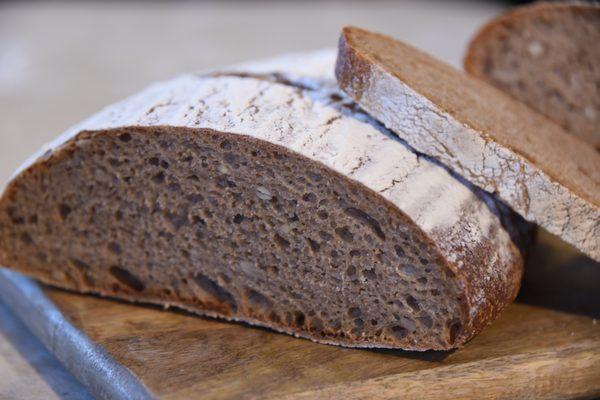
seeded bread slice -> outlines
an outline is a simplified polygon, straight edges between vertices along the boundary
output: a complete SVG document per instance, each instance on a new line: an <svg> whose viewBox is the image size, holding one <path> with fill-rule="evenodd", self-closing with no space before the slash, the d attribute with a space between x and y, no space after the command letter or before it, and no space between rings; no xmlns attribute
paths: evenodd
<svg viewBox="0 0 600 400"><path fill-rule="evenodd" d="M497 196L529 221L536 223L562 238L596 260L600 260L600 154L590 146L569 134L557 125L491 85L463 73L410 46L386 36L347 26L343 31L340 40L336 71L337 80L342 89L372 116L405 140L417 151L432 156L474 184Z"/></svg>
<svg viewBox="0 0 600 400"><path fill-rule="evenodd" d="M491 197L454 177L439 165L412 152L400 141L341 96L333 80L292 82L281 74L256 76L237 73L206 76L187 75L151 87L139 94L109 108L65 133L11 182L0 199L0 263L47 283L81 292L91 292L127 300L173 305L204 315L248 322L325 343L356 347L385 347L418 350L445 350L460 346L491 322L517 294L523 261L516 244L528 228L521 219L497 205Z"/></svg>
<svg viewBox="0 0 600 400"><path fill-rule="evenodd" d="M560 3L541 3L520 7L491 21L483 27L470 44L464 63L467 72L482 79L503 90L554 121L600 150L600 4Z"/></svg>

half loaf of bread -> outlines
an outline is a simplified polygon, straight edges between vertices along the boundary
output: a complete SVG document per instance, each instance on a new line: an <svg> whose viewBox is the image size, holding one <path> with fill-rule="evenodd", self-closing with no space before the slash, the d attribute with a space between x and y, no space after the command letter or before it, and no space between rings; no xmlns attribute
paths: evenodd
<svg viewBox="0 0 600 400"><path fill-rule="evenodd" d="M177 306L204 315L248 322L321 342L356 347L383 347L419 350L457 348L490 323L517 294L523 263L517 244L527 228L523 221L499 207L491 197L454 177L441 166L411 151L405 144L363 113L337 91L334 80L302 79L294 82L280 74L253 75L225 73L206 75L187 75L154 86L105 110L65 133L39 158L24 167L5 190L0 202L0 263L47 283L80 292L95 293L127 300Z"/></svg>

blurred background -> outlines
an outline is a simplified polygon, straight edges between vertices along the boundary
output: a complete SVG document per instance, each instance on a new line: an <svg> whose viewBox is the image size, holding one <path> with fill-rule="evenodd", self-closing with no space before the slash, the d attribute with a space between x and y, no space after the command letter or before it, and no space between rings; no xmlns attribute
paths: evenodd
<svg viewBox="0 0 600 400"><path fill-rule="evenodd" d="M389 34L422 48L459 68L469 39L480 25L515 3L492 1L315 1L296 1L103 1L58 2L50 1L0 1L0 188L5 183L13 170L31 153L70 126L104 106L136 92L152 81L166 79L176 74L276 55L280 53L335 47L341 26L352 24ZM7 309L0 302L0 398L52 399L57 398L86 399L86 393Z"/></svg>
<svg viewBox="0 0 600 400"><path fill-rule="evenodd" d="M12 172L27 156L66 128L102 107L137 91L153 81L168 78L176 74L289 52L336 46L339 29L346 24L352 24L390 34L419 47L459 67L469 38L483 22L510 6L510 2L488 1L316 1L84 1L63 2L45 1L0 1L0 186L6 181Z"/></svg>

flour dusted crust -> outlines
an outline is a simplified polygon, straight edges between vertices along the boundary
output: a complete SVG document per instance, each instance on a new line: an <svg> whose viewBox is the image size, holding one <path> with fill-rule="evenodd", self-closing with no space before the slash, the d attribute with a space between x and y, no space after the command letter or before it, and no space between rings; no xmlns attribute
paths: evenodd
<svg viewBox="0 0 600 400"><path fill-rule="evenodd" d="M497 196L526 219L536 223L565 240L596 260L600 260L600 156L594 149L568 134L558 126L492 87L479 80L469 77L434 59L430 56L391 38L348 26L341 34L336 73L340 87L372 116L396 133L416 150L434 157L476 185Z"/></svg>
<svg viewBox="0 0 600 400"><path fill-rule="evenodd" d="M4 201L18 181L37 168L42 168L46 160L63 157L86 135L131 127L138 130L167 127L177 129L213 130L273 144L320 164L383 197L393 209L397 209L428 237L432 253L440 255L464 292L464 327L453 346L459 346L489 324L517 294L523 262L522 257L513 239L518 241L527 229L525 224L483 192L454 177L444 168L426 157L415 154L404 143L358 109L338 92L334 81L329 78L296 78L292 81L283 74L250 74L232 73L186 75L151 86L138 94L107 108L66 132L23 166L5 192ZM172 299L169 303L200 313L246 321L323 342L360 347L396 347L388 344L330 340L315 337L300 329L274 325L249 317L228 315L212 310L198 309ZM421 350L446 347L430 343L412 343L401 347ZM143 296L117 295L134 300L166 303L160 300ZM54 284L63 285L61 281L50 281Z"/></svg>

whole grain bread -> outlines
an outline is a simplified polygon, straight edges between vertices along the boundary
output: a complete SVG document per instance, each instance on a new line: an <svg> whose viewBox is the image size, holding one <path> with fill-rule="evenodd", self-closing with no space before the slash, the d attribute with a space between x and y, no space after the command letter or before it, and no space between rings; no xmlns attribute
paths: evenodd
<svg viewBox="0 0 600 400"><path fill-rule="evenodd" d="M291 79L280 74L228 74L188 75L155 85L77 125L51 144L41 157L25 165L0 198L0 263L50 284L64 288L130 300L176 306L200 314L264 326L320 342L356 347L384 347L422 350L459 347L496 318L517 293L524 260L516 244L526 236L527 224L485 193L460 180L433 161L417 154L340 94L333 79Z"/></svg>
<svg viewBox="0 0 600 400"><path fill-rule="evenodd" d="M472 40L464 61L464 67L467 72L492 84L541 113L600 150L600 4L589 3L559 2L547 3L541 2L517 8L487 23Z"/></svg>
<svg viewBox="0 0 600 400"><path fill-rule="evenodd" d="M600 155L590 146L564 131L561 127L491 85L461 72L410 46L386 36L353 27L343 29L339 44L336 74L339 86L365 110L404 140L417 151L433 157L471 182L498 197L528 220L536 223L562 238L596 260L600 260Z"/></svg>

